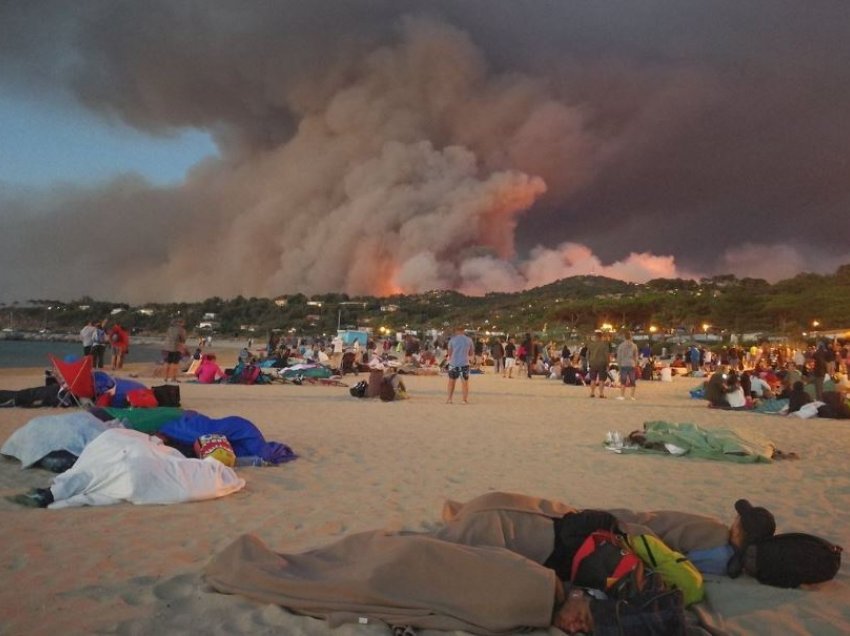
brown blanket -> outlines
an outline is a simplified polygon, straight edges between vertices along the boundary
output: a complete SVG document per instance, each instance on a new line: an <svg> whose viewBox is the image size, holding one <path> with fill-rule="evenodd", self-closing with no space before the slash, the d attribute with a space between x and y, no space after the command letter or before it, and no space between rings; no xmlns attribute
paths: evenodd
<svg viewBox="0 0 850 636"><path fill-rule="evenodd" d="M330 545L300 554L277 554L252 535L243 535L209 563L205 572L208 583L218 591L239 594L327 620L333 625L365 619L426 629L461 630L481 634L500 634L526 627L547 627L551 622L556 582L555 572L541 565L551 553L555 542L552 520L575 510L560 502L510 493L495 492L483 495L464 504L448 500L443 507L444 526L433 534L367 532L348 536ZM653 531L678 551L722 545L729 533L721 522L707 517L671 512L645 513L617 510L613 514L635 525L635 531Z"/></svg>
<svg viewBox="0 0 850 636"><path fill-rule="evenodd" d="M301 554L276 554L253 535L243 535L209 563L205 572L207 581L218 591L239 594L265 602L277 604L297 612L327 619L334 625L366 617L391 624L442 630L462 630L482 634L506 633L525 626L544 627L551 623L556 580L554 572L503 548L458 545L420 534L390 534L383 531L373 531L348 536L331 545Z"/></svg>
<svg viewBox="0 0 850 636"><path fill-rule="evenodd" d="M623 528L628 534L652 533L659 537L666 544L673 549L686 554L692 551L713 548L727 544L729 539L729 527L721 521L712 517L676 511L635 512L627 509L615 509L609 511L620 521Z"/></svg>
<svg viewBox="0 0 850 636"><path fill-rule="evenodd" d="M436 537L447 541L469 545L502 547L542 564L547 560L554 547L554 534L552 520L576 510L561 502L512 493L492 492L478 497L464 504L450 500L444 503L442 518L446 525L435 533Z"/></svg>

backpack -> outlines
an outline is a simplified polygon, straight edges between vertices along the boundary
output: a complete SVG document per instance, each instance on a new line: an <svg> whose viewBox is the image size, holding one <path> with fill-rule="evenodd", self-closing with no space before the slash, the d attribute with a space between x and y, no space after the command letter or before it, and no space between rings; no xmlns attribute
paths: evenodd
<svg viewBox="0 0 850 636"><path fill-rule="evenodd" d="M603 600L594 599L590 601L590 609L593 619L593 636L685 636L687 628L682 590L676 589L667 589L658 573L652 573L647 576L645 588L628 598L611 598Z"/></svg>
<svg viewBox="0 0 850 636"><path fill-rule="evenodd" d="M580 511L568 513L562 517L553 520L555 537L554 548L544 566L554 570L561 581L571 581L573 560L578 550L590 534L596 530L609 530L613 532L619 532L618 521L613 515L606 511L587 509Z"/></svg>
<svg viewBox="0 0 850 636"><path fill-rule="evenodd" d="M366 390L368 386L368 384L365 380L361 380L351 387L349 391L351 396L354 397L361 398L365 397Z"/></svg>
<svg viewBox="0 0 850 636"><path fill-rule="evenodd" d="M778 587L791 588L804 584L820 583L833 579L840 568L842 547L816 536L804 533L785 533L772 536L749 546L746 551L744 561L745 571L761 583Z"/></svg>
<svg viewBox="0 0 850 636"><path fill-rule="evenodd" d="M180 389L179 385L172 385L166 384L151 387L157 402L159 406L170 407L180 407Z"/></svg>
<svg viewBox="0 0 850 636"><path fill-rule="evenodd" d="M570 579L575 585L600 590L610 595L621 598L633 596L644 588L645 580L643 561L631 550L623 537L609 530L597 530L590 533L578 549L573 558Z"/></svg>
<svg viewBox="0 0 850 636"><path fill-rule="evenodd" d="M682 554L672 549L656 536L649 534L641 534L628 537L629 545L648 567L659 574L668 587L681 590L683 594L684 605L687 606L700 601L704 595L703 576L695 566Z"/></svg>

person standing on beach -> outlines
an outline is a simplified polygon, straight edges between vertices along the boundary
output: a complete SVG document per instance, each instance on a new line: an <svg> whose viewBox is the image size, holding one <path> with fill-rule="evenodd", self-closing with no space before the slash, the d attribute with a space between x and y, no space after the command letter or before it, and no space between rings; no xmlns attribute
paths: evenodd
<svg viewBox="0 0 850 636"><path fill-rule="evenodd" d="M532 365L534 361L534 353L533 349L534 345L532 337L530 333L526 333L524 338L521 344L521 348L523 352L520 356L520 360L524 362L527 376L530 380L532 376Z"/></svg>
<svg viewBox="0 0 850 636"><path fill-rule="evenodd" d="M166 333L163 348L165 355L165 382L174 381L172 382L179 383L177 376L179 364L185 351L186 333L183 319L178 318L173 320L169 328Z"/></svg>
<svg viewBox="0 0 850 636"><path fill-rule="evenodd" d="M505 358L503 372L503 377L512 378L512 373L516 363L516 346L512 337L509 337L507 342L504 347L504 352Z"/></svg>
<svg viewBox="0 0 850 636"><path fill-rule="evenodd" d="M129 334L119 323L115 323L110 331L110 340L112 351L112 355L111 366L112 370L119 370L123 368L124 359L129 350Z"/></svg>
<svg viewBox="0 0 850 636"><path fill-rule="evenodd" d="M504 372L504 366L505 348L500 338L494 338L494 340L490 347L490 353L494 363L494 373Z"/></svg>
<svg viewBox="0 0 850 636"><path fill-rule="evenodd" d="M80 330L80 336L83 348L83 355L88 357L91 353L94 337L96 333L95 321L91 320Z"/></svg>
<svg viewBox="0 0 850 636"><path fill-rule="evenodd" d="M102 369L104 365L104 360L108 339L102 322L96 322L94 325L94 332L92 336L92 342L90 350L93 362L92 366L96 369Z"/></svg>
<svg viewBox="0 0 850 636"><path fill-rule="evenodd" d="M621 395L616 398L619 400L624 400L625 396L626 386L630 386L630 399L635 401L638 357L638 348L632 340L631 332L627 331L624 334L624 340L618 347L616 353L617 362L619 370L621 388L620 386Z"/></svg>
<svg viewBox="0 0 850 636"><path fill-rule="evenodd" d="M474 354L474 344L471 338L466 335L462 326L458 326L455 330L455 335L449 340L447 351L448 375L448 392L447 403L451 404L457 379L462 378L462 396L464 404L468 403L468 392L470 359Z"/></svg>
<svg viewBox="0 0 850 636"><path fill-rule="evenodd" d="M609 344L604 338L602 333L598 331L593 334L591 342L587 345L587 357L589 370L590 390L590 397L594 399L597 385L599 386L599 398L605 398L604 393L605 383L608 377L609 353Z"/></svg>
<svg viewBox="0 0 850 636"><path fill-rule="evenodd" d="M827 374L828 362L826 343L820 342L812 356L813 361L812 378L816 394L816 398L819 402L823 400L823 392L824 379Z"/></svg>

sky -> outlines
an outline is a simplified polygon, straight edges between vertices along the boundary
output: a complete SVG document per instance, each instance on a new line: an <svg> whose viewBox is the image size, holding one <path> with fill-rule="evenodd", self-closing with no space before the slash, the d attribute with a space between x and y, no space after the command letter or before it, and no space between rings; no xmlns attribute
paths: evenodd
<svg viewBox="0 0 850 636"><path fill-rule="evenodd" d="M110 122L96 116L69 99L60 103L40 100L24 95L7 94L0 95L0 181L7 187L30 188L46 188L57 182L64 182L93 186L123 173L134 173L145 176L153 185L175 185L185 179L187 170L206 157L217 155L217 149L209 134L198 129L186 129L168 137L154 136L126 125L119 121Z"/></svg>
<svg viewBox="0 0 850 636"><path fill-rule="evenodd" d="M597 274L638 282L660 277L698 277L729 273L774 281L804 272L830 273L850 259L850 37L850 5L843 1L626 0L363 0L357 1L91 0L85 3L0 2L0 301L92 297L138 303L222 297L334 292L381 295L451 288L469 294L525 289L577 274Z"/></svg>

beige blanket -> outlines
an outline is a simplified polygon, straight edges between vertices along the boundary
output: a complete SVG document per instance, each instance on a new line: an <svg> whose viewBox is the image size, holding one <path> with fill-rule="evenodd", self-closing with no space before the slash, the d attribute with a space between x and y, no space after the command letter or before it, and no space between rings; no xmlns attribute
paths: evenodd
<svg viewBox="0 0 850 636"><path fill-rule="evenodd" d="M509 493L489 493L465 505L448 501L443 512L448 524L434 535L374 531L351 535L327 546L301 554L276 554L251 534L242 536L211 561L204 572L209 583L218 591L238 594L282 606L301 613L328 619L334 625L344 622L378 619L392 625L408 625L425 629L460 630L482 634L507 633L523 627L545 627L551 623L556 583L555 572L540 565L553 548L552 518L573 510L563 504Z"/></svg>
<svg viewBox="0 0 850 636"><path fill-rule="evenodd" d="M275 554L253 535L244 535L213 559L205 571L207 582L218 591L239 594L258 600L283 606L297 612L328 619L333 626L343 622L380 620L390 624L442 630L461 630L481 634L507 633L525 626L544 627L550 623L554 606L555 576L553 571L502 548L462 546L419 534L390 534L380 530L348 536L329 546L301 554Z"/></svg>
<svg viewBox="0 0 850 636"><path fill-rule="evenodd" d="M493 492L464 503L447 500L442 511L445 525L433 534L367 532L348 536L330 545L301 554L276 554L253 535L244 535L211 560L205 571L207 581L218 591L237 594L286 607L300 613L328 619L332 625L348 622L379 620L391 625L408 625L423 629L460 630L481 634L500 634L526 627L547 627L551 622L556 582L555 572L541 565L554 549L553 519L575 510L559 502L510 493ZM674 537L676 545L713 545L725 527L717 520L678 513L631 513L616 511L633 522L642 523L662 536ZM686 532L671 531L667 523L689 521Z"/></svg>

